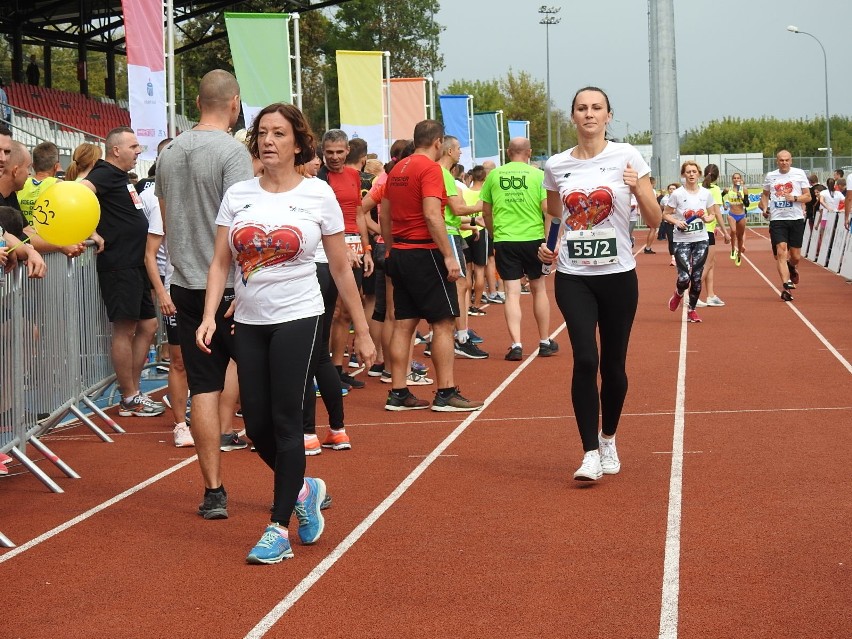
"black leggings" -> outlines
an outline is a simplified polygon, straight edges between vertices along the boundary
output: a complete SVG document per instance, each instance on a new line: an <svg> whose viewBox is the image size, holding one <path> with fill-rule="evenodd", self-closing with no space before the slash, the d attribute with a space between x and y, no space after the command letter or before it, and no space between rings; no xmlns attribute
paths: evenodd
<svg viewBox="0 0 852 639"><path fill-rule="evenodd" d="M317 316L269 325L252 325L235 323L235 345L239 363L238 375L242 408L246 430L261 458L274 471L274 509L271 520L287 526L302 486L306 467L302 422L307 387L313 395L311 380L319 349L321 317Z"/></svg>
<svg viewBox="0 0 852 639"><path fill-rule="evenodd" d="M565 320L572 345L574 361L571 393L573 406L583 446L585 452L598 449L598 421L605 436L613 436L616 432L627 391L626 358L630 334L638 302L638 282L635 270L622 273L592 276L580 276L557 273L555 281L555 298ZM596 338L596 328L600 336L600 358ZM600 391L597 382L599 370L601 379Z"/></svg>
<svg viewBox="0 0 852 639"><path fill-rule="evenodd" d="M677 280L676 287L681 296L689 287L689 308L695 308L702 289L702 276L708 254L709 246L707 241L691 242L678 242L674 243L675 250L674 254L677 268Z"/></svg>
<svg viewBox="0 0 852 639"><path fill-rule="evenodd" d="M344 412L340 376L330 359L329 341L335 307L339 295L327 263L316 263L317 275L324 301L324 314L322 320L321 342L316 364L315 376L318 388L329 417L330 427L336 430L344 429ZM311 384L306 390L305 409L303 415L303 433L308 434L316 434L316 394Z"/></svg>

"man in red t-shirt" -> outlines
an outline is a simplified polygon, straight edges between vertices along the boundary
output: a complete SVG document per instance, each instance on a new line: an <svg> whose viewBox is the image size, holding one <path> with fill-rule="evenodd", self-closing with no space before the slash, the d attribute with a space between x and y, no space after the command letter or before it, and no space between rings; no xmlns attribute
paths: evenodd
<svg viewBox="0 0 852 639"><path fill-rule="evenodd" d="M430 408L436 411L470 411L482 409L483 403L463 398L453 380L454 348L454 321L460 315L455 281L460 277L461 269L450 244L445 225L443 208L448 200L441 169L437 162L441 155L444 132L442 123L432 120L424 120L416 125L414 132L415 153L398 162L388 175L385 193L380 209L380 218L383 240L389 248L386 260L386 272L392 279L395 314L389 355L392 384L385 406L386 410L396 411L422 409L430 407L427 401L418 399L407 389L406 380L409 348L418 323L423 318L432 325L431 357L435 365L438 389Z"/></svg>
<svg viewBox="0 0 852 639"><path fill-rule="evenodd" d="M346 165L346 159L349 153L348 135L340 129L331 129L324 134L322 141L324 165L317 175L331 186L342 209L344 220L344 238L350 250L350 258L355 274L356 281L360 290L363 276L372 274L373 265L365 215L361 205L361 174L355 169ZM351 319L344 306L338 301L331 330L330 342L332 362L337 369L343 383L355 388L364 388L365 383L358 380L343 370L344 353Z"/></svg>

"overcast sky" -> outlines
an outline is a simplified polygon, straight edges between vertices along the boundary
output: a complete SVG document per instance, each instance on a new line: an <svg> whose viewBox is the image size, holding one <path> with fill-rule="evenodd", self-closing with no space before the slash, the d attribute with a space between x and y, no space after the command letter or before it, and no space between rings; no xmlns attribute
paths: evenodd
<svg viewBox="0 0 852 639"><path fill-rule="evenodd" d="M852 3L848 0L674 0L680 131L684 131L725 116L744 117L811 118L825 114L825 88L824 59L818 43L808 35L790 33L785 28L791 24L818 37L828 56L830 114L850 116L852 107ZM550 26L551 93L554 104L568 112L574 92L583 85L597 85L607 91L614 111L613 135L625 135L628 124L630 133L650 129L647 0L590 0L579 2L556 0L548 6L561 6L560 24ZM441 10L435 19L447 28L440 41L446 67L436 78L444 87L454 79L485 80L503 77L509 69L528 71L543 83L546 77L545 25L539 24L541 2L532 0L441 0Z"/></svg>

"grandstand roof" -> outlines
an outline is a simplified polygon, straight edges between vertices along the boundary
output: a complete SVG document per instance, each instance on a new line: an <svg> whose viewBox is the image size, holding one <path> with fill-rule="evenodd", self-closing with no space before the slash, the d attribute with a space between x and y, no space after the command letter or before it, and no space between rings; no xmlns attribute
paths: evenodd
<svg viewBox="0 0 852 639"><path fill-rule="evenodd" d="M120 0L4 0L0 5L0 33L7 35L11 41L19 33L24 44L49 44L60 47L76 47L83 41L91 51L110 51L121 54L125 53L124 44L123 18ZM176 26L185 21L204 14L229 10L246 10L249 0L173 0ZM280 0L280 12L304 12L342 4L349 0ZM220 36L210 38L186 44L175 53L202 45Z"/></svg>

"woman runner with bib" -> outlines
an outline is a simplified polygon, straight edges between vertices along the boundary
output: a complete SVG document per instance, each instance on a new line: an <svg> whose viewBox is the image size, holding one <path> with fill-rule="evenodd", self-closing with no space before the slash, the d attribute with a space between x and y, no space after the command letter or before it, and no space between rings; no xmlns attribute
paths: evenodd
<svg viewBox="0 0 852 639"><path fill-rule="evenodd" d="M658 227L661 215L650 181L650 168L632 145L607 141L605 132L612 117L608 96L599 88L586 87L575 93L571 116L578 134L578 146L550 157L545 167L544 187L547 191L547 218L560 217L565 224L558 252L553 252L542 243L538 258L547 265L556 261L555 298L566 322L573 351L572 401L584 451L582 466L573 474L576 480L595 481L605 474L617 474L621 468L615 445L615 436L627 391L628 382L625 368L628 342L638 302L638 284L629 231L632 195L636 197L642 215L649 226ZM600 335L600 355L597 347L596 332ZM597 380L600 371L600 390Z"/></svg>
<svg viewBox="0 0 852 639"><path fill-rule="evenodd" d="M697 323L702 321L695 310L702 287L702 277L709 250L708 234L705 224L718 218L718 207L710 191L699 184L701 169L693 160L682 163L681 174L685 179L685 184L674 191L670 197L663 213L663 218L674 225L673 237L677 272L676 290L669 301L669 309L674 312L680 305L685 291L689 288L689 305L687 316L689 322Z"/></svg>

